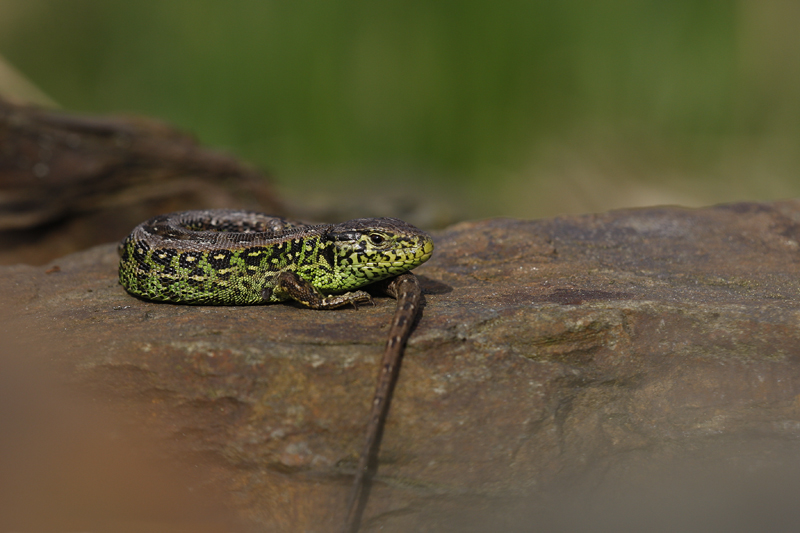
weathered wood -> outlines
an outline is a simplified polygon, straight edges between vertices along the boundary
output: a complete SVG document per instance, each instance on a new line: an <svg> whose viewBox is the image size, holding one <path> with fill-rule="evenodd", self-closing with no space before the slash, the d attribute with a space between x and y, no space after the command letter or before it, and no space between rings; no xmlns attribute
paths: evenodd
<svg viewBox="0 0 800 533"><path fill-rule="evenodd" d="M139 117L94 117L13 104L0 98L0 264L23 262L41 264L51 259L104 242L121 239L138 223L156 214L179 210L217 207L250 208L281 215L282 210L265 175L230 156L202 147L190 136L160 122Z"/></svg>

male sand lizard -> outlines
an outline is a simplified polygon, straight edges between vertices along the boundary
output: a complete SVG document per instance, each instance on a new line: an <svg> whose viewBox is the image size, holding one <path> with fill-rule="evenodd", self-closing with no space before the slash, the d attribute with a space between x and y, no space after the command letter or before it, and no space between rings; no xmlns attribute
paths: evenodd
<svg viewBox="0 0 800 533"><path fill-rule="evenodd" d="M365 445L359 461L351 494L348 501L343 532L357 531L368 493L365 482L372 467L405 343L420 309L421 293L418 281L409 271L429 259L433 251L433 241L427 234L400 220L392 218L357 219L339 224L308 225L254 212L226 210L205 210L176 213L155 217L139 225L120 245L120 282L128 292L145 299L189 304L234 305L272 303L291 299L314 309L331 309L372 300L365 291L344 292L376 282L398 302L390 330L373 399Z"/></svg>

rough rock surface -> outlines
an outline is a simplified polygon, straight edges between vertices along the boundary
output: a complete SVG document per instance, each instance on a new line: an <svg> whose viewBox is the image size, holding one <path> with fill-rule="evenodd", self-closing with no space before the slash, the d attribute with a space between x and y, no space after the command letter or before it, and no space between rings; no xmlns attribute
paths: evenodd
<svg viewBox="0 0 800 533"><path fill-rule="evenodd" d="M381 448L379 469L363 523L363 531L526 531L548 522L553 530L581 530L573 505L592 520L593 530L619 530L634 523L640 495L652 490L655 501L674 505L640 518L674 525L677 515L697 526L717 502L705 498L739 486L713 477L743 471L742 476L795 468L800 429L800 200L767 204L740 204L693 210L665 207L535 221L493 220L461 223L435 235L435 256L418 270L427 303L405 356ZM0 267L0 298L8 315L5 334L24 338L26 359L58 372L78 390L88 391L124 424L154 432L158 453L190 462L206 483L220 488L247 531L330 531L338 524L363 431L393 301L379 298L375 307L324 312L283 305L245 307L192 307L144 302L127 295L117 283L115 246L110 244L59 259L45 267ZM675 486L652 486L676 473ZM737 501L757 505L744 488ZM711 482L707 491L686 484Z"/></svg>

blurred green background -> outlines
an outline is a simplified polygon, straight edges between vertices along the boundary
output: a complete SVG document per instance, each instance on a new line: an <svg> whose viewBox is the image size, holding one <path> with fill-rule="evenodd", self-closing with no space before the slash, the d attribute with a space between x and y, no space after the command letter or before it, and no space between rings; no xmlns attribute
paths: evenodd
<svg viewBox="0 0 800 533"><path fill-rule="evenodd" d="M800 3L795 0L550 1L337 1L1 0L0 5L0 54L63 108L79 112L143 114L161 118L195 134L203 143L228 150L270 172L291 203L350 204L371 213L384 197L428 207L430 223L499 215L531 218L653 204L701 205L740 200L766 200L800 195Z"/></svg>

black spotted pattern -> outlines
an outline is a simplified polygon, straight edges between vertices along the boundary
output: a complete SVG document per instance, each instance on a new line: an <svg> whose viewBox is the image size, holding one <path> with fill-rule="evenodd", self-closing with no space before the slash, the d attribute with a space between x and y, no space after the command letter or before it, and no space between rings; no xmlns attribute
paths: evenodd
<svg viewBox="0 0 800 533"><path fill-rule="evenodd" d="M214 250L208 253L207 260L209 264L213 269L217 270L228 269L231 265L231 259L234 255L230 250L220 249L218 250Z"/></svg>
<svg viewBox="0 0 800 533"><path fill-rule="evenodd" d="M162 285L165 286L169 286L175 284L178 280L173 277L165 276L161 275L163 276L159 276L159 280Z"/></svg>
<svg viewBox="0 0 800 533"><path fill-rule="evenodd" d="M300 239L292 239L291 244L290 251L293 257L295 257L302 251L304 244L304 240Z"/></svg>
<svg viewBox="0 0 800 533"><path fill-rule="evenodd" d="M128 250L128 246L131 240L130 235L118 246L118 251L121 257L121 261L124 263L128 261L130 256Z"/></svg>
<svg viewBox="0 0 800 533"><path fill-rule="evenodd" d="M145 264L147 257L147 252L151 249L147 242L142 241L138 241L132 248L132 254L136 262L140 264Z"/></svg>
<svg viewBox="0 0 800 533"><path fill-rule="evenodd" d="M190 272L188 277L186 280L187 283L193 286L202 286L205 280L205 272L200 268L195 268Z"/></svg>
<svg viewBox="0 0 800 533"><path fill-rule="evenodd" d="M159 265L164 266L169 266L171 263L173 258L177 255L177 250L170 248L165 248L163 249L158 249L153 251L151 257L152 262Z"/></svg>
<svg viewBox="0 0 800 533"><path fill-rule="evenodd" d="M335 264L335 248L331 243L321 242L319 244L319 257L325 264L326 262L328 268L332 269Z"/></svg>
<svg viewBox="0 0 800 533"><path fill-rule="evenodd" d="M264 247L253 247L244 249L239 256L247 266L254 266L256 267L261 265L264 258L270 255L269 251Z"/></svg>
<svg viewBox="0 0 800 533"><path fill-rule="evenodd" d="M203 256L202 252L185 252L180 254L179 259L179 266L183 268L191 268L196 267L199 263Z"/></svg>

